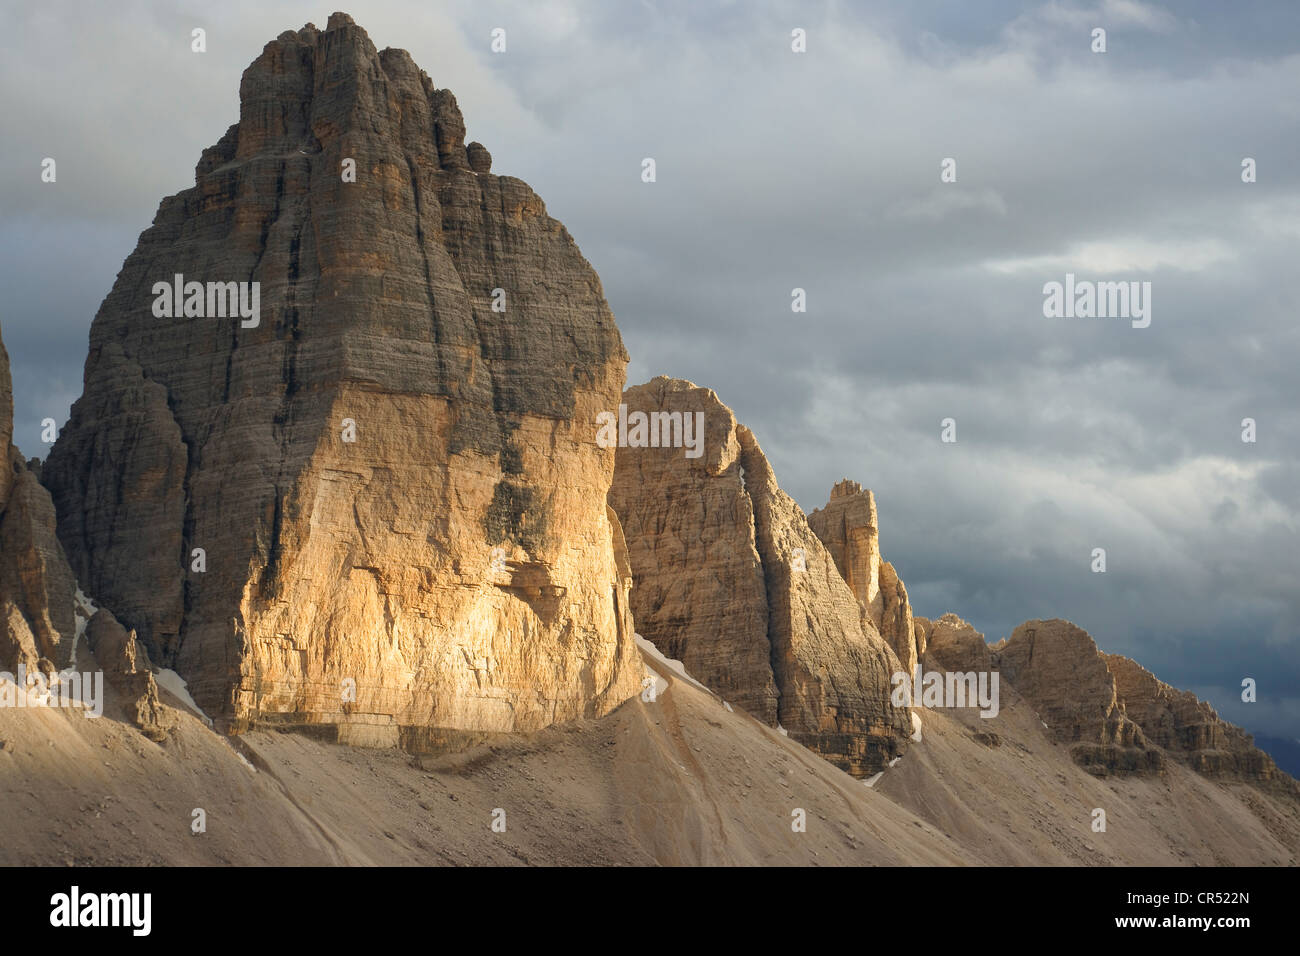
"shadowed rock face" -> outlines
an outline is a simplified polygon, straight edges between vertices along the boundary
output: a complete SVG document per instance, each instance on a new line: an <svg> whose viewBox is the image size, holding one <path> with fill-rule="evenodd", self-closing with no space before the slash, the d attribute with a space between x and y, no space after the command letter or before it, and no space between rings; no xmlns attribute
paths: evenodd
<svg viewBox="0 0 1300 956"><path fill-rule="evenodd" d="M593 416L618 402L627 358L598 279L564 228L524 182L492 174L488 150L464 142L464 124L452 93L436 88L403 50L377 50L349 17L336 13L323 32L310 25L276 38L244 73L239 120L198 162L195 186L164 200L93 321L83 392L44 469L68 558L86 588L140 638L155 664L177 668L208 715L236 731L258 722L330 725L343 740L424 748L479 732L532 729L572 717L605 713L639 688L625 572L620 572L605 500L614 454L593 442ZM154 285L189 281L260 283L258 324L237 316L157 317Z"/></svg>
<svg viewBox="0 0 1300 956"><path fill-rule="evenodd" d="M166 739L172 721L161 705L158 689L147 654L134 633L128 633L107 609L98 609L88 621L85 634L87 643L108 680L118 691L125 716L149 738L159 742Z"/></svg>
<svg viewBox="0 0 1300 956"><path fill-rule="evenodd" d="M890 676L902 666L868 619L799 507L780 489L757 441L712 391L687 382L661 377L623 393L628 413L704 413L704 454L691 459L681 447L620 447L609 499L624 528L634 580L632 604L639 631L665 653L681 660L693 677L770 724L780 724L792 737L856 776L871 774L903 750L911 728L909 712L890 703Z"/></svg>
<svg viewBox="0 0 1300 956"><path fill-rule="evenodd" d="M76 585L55 533L55 510L48 494L11 442L13 417L12 388L8 354L0 340L0 669L13 674L20 663L30 670L38 667L48 673L65 668L70 662L75 635L74 598Z"/></svg>

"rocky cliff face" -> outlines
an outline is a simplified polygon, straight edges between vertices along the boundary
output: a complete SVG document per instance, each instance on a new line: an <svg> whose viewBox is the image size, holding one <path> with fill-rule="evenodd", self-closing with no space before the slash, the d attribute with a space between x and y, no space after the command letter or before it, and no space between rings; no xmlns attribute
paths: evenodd
<svg viewBox="0 0 1300 956"><path fill-rule="evenodd" d="M1268 754L1256 748L1252 736L1240 728L1221 720L1214 709L1191 693L1179 690L1163 682L1131 659L1118 655L1102 654L1115 681L1117 696L1124 702L1128 715L1141 726L1147 739L1205 776L1234 778L1300 795L1296 781L1280 771Z"/></svg>
<svg viewBox="0 0 1300 956"><path fill-rule="evenodd" d="M1141 727L1129 717L1123 701L1117 696L1115 679L1090 635L1069 622L1055 619L1028 621L1016 628L1010 637L991 647L993 665L1036 709L1057 741L1067 744L1076 763L1097 774L1157 772L1163 765L1163 753L1149 745Z"/></svg>
<svg viewBox="0 0 1300 956"><path fill-rule="evenodd" d="M147 653L134 632L127 632L108 609L97 609L86 625L87 643L108 680L117 691L125 716L148 737L158 742L165 740L173 720L161 703L157 685Z"/></svg>
<svg viewBox="0 0 1300 956"><path fill-rule="evenodd" d="M1011 636L990 648L993 666L1034 706L1057 740L1068 744L1077 763L1097 775L1147 773L1161 771L1168 755L1206 776L1238 780L1295 798L1300 797L1300 784L1278 769L1272 758L1254 746L1253 738L1242 729L1221 720L1211 706L1163 682L1128 657L1101 653L1088 633L1064 620L1033 620L1018 626Z"/></svg>
<svg viewBox="0 0 1300 956"><path fill-rule="evenodd" d="M913 619L917 645L920 650L926 670L960 672L989 672L992 668L991 653L983 635L970 624L954 614L948 613L934 621L919 617Z"/></svg>
<svg viewBox="0 0 1300 956"><path fill-rule="evenodd" d="M823 509L815 509L808 517L809 526L817 533L834 559L837 567L855 595L875 619L879 618L882 607L879 578L881 559L879 542L877 508L873 493L854 481L844 479L833 486L827 506Z"/></svg>
<svg viewBox="0 0 1300 956"><path fill-rule="evenodd" d="M47 673L64 669L70 662L75 636L74 598L76 585L55 533L55 510L49 496L12 442L13 402L8 354L0 340L0 554L0 669L14 674L20 663L29 670L39 668Z"/></svg>
<svg viewBox="0 0 1300 956"><path fill-rule="evenodd" d="M902 666L869 620L864 622L857 601L800 509L780 488L756 440L711 390L663 377L624 393L627 414L703 414L704 444L700 457L688 457L682 447L620 447L609 499L624 528L634 580L632 607L640 632L664 652L683 661L690 673L728 700L740 703L765 722L778 723L794 738L855 775L870 774L902 751L911 728L908 710L890 704L890 676Z"/></svg>
<svg viewBox="0 0 1300 956"><path fill-rule="evenodd" d="M816 509L807 517L808 524L826 546L842 576L862 606L863 613L891 646L909 676L914 671L918 658L913 632L912 611L905 587L891 564L882 560L879 540L877 510L873 493L854 481L845 479L834 485L826 508Z"/></svg>
<svg viewBox="0 0 1300 956"><path fill-rule="evenodd" d="M630 412L651 410L685 415L704 412L703 454L698 459L686 459L684 449L619 448L609 499L626 536L634 583L630 602L638 631L669 657L681 660L689 673L729 701L771 725L778 724L778 691L773 675L766 579L754 532L754 507L744 481L737 422L711 390L660 377L649 383L628 389L621 399Z"/></svg>
<svg viewBox="0 0 1300 956"><path fill-rule="evenodd" d="M437 89L402 50L377 50L350 18L336 13L325 28L283 33L247 69L240 88L240 119L198 162L195 186L164 200L93 321L84 390L43 471L58 509L60 537L82 585L137 635L155 664L179 670L197 702L222 726L238 731L254 723L325 724L346 741L425 748L483 731L525 730L611 709L639 688L626 574L614 549L618 531L605 506L614 452L596 445L590 424L598 411L617 406L627 358L598 279L566 231L524 182L491 173L487 150L464 142L465 126L452 93ZM245 292L243 313L224 304L225 292Z"/></svg>

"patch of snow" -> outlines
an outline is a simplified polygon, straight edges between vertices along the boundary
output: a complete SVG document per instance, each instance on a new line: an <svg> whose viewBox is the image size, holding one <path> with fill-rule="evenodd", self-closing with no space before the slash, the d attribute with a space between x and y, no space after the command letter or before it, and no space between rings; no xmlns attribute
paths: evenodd
<svg viewBox="0 0 1300 956"><path fill-rule="evenodd" d="M87 628L89 620L99 608L86 596L78 583L74 596L73 605L75 629L72 646L69 666L75 667L77 659L78 648Z"/></svg>
<svg viewBox="0 0 1300 956"><path fill-rule="evenodd" d="M211 728L212 722L195 702L187 690L187 683L172 669L159 669L155 674L155 679L158 685L179 699L188 707L201 717Z"/></svg>
<svg viewBox="0 0 1300 956"><path fill-rule="evenodd" d="M1045 729L1050 729L1046 723L1041 721L1040 721Z"/></svg>
<svg viewBox="0 0 1300 956"><path fill-rule="evenodd" d="M257 773L256 769L247 759L242 753L236 750L235 753L242 764L252 773Z"/></svg>
<svg viewBox="0 0 1300 956"><path fill-rule="evenodd" d="M74 598L74 610L78 611L88 618L93 616L98 609L97 605L87 596L83 592L79 584L78 584Z"/></svg>
<svg viewBox="0 0 1300 956"><path fill-rule="evenodd" d="M911 738L915 742L922 742L922 723L920 718L916 711L912 709L911 714L913 728Z"/></svg>
<svg viewBox="0 0 1300 956"><path fill-rule="evenodd" d="M723 707L729 712L734 713L733 709L730 704L723 700Z"/></svg>
<svg viewBox="0 0 1300 956"><path fill-rule="evenodd" d="M698 689L713 696L710 690L692 677L686 670L680 661L668 658L651 642L638 634L633 635L639 649L656 662L662 664L669 670Z"/></svg>
<svg viewBox="0 0 1300 956"><path fill-rule="evenodd" d="M873 787L880 779L883 775L883 770L864 780L864 784L868 787Z"/></svg>
<svg viewBox="0 0 1300 956"><path fill-rule="evenodd" d="M888 764L888 768L892 768L902 760L901 756L893 758Z"/></svg>
<svg viewBox="0 0 1300 956"><path fill-rule="evenodd" d="M778 724L777 729L780 734L784 736L788 737L788 733L783 727Z"/></svg>
<svg viewBox="0 0 1300 956"><path fill-rule="evenodd" d="M652 667L646 664L645 680L653 681L653 696L649 699L653 700L667 691L670 685L667 679L660 674ZM643 680L642 689L643 696L650 685Z"/></svg>

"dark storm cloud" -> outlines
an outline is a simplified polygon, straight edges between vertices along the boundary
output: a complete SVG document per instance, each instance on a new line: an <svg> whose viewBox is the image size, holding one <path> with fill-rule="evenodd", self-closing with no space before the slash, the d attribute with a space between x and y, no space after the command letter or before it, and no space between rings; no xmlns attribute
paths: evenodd
<svg viewBox="0 0 1300 956"><path fill-rule="evenodd" d="M846 475L876 489L885 555L897 566L921 615L955 610L995 640L1027 617L1067 617L1089 630L1105 650L1129 654L1170 682L1204 694L1231 719L1276 736L1300 737L1300 547L1300 472L1294 270L1300 237L1300 105L1300 7L1287 3L1018 2L1001 4L556 3L366 4L350 11L379 47L404 46L437 84L455 90L474 138L493 151L495 171L528 180L597 268L631 354L630 381L666 373L712 387L756 433L785 488L809 511ZM330 12L304 3L171 6L139 3L88 12L58 3L20 14L1 42L7 130L3 150L4 333L15 367L18 442L38 455L40 418L64 419L77 391L89 320L161 197L191 183L197 156L237 118L238 76L270 38ZM1112 319L1044 319L1042 286L1070 271L1083 278L1151 281L1154 317L1146 330ZM44 155L59 157L59 184L41 186L37 166ZM1260 703L1240 703L1241 677L1260 679ZM189 53L191 27L208 29L208 54ZM958 420L958 444L939 443L940 419ZM490 30L507 28L508 53L489 53ZM808 30L808 53L790 53L791 28ZM1243 417L1258 420L1258 444L1238 440ZM939 183L939 161L957 159L958 182ZM791 288L807 289L808 313L790 312ZM1089 571L1092 548L1107 548L1107 574ZM1108 53L1088 49L1095 26L1108 29ZM1240 161L1258 160L1259 182L1241 183ZM640 182L642 158L656 158L658 182Z"/></svg>

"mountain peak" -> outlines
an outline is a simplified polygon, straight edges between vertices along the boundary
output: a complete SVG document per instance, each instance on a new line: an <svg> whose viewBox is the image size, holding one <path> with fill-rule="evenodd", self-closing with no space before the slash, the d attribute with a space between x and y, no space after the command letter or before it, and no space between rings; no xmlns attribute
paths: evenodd
<svg viewBox="0 0 1300 956"><path fill-rule="evenodd" d="M179 671L207 713L235 730L259 723L325 725L349 740L421 747L484 732L527 729L615 707L639 686L627 592L615 549L618 536L604 502L614 454L593 444L590 423L599 409L617 407L627 358L597 276L527 184L491 174L487 149L465 147L463 119L451 91L437 89L404 50L379 51L349 16L335 13L324 32L309 25L268 44L240 81L240 120L200 159L194 187L164 200L94 320L84 388L43 475L59 507L61 539L82 584L140 638L153 662Z"/></svg>

